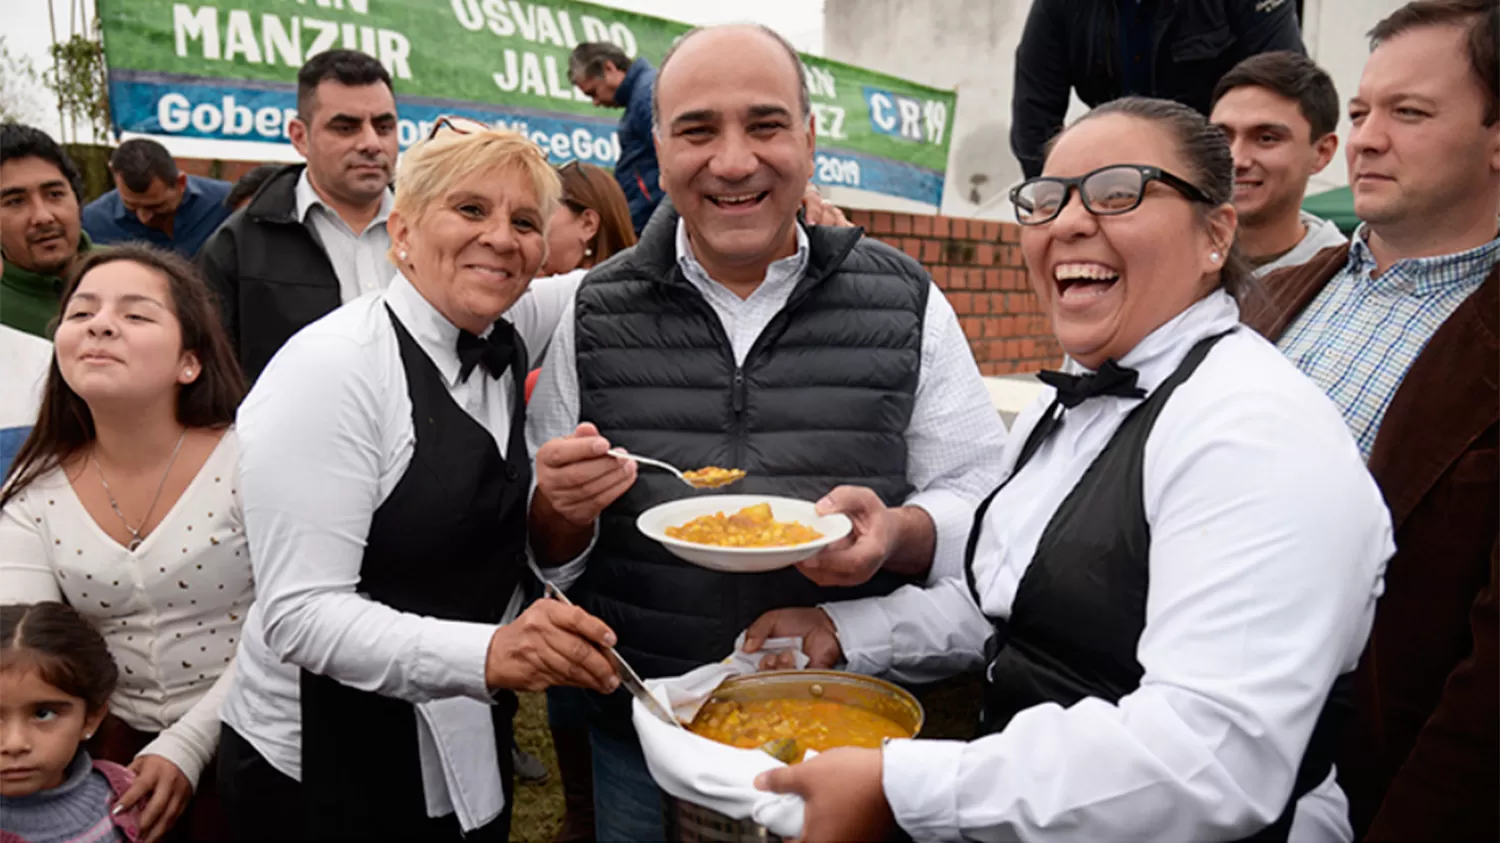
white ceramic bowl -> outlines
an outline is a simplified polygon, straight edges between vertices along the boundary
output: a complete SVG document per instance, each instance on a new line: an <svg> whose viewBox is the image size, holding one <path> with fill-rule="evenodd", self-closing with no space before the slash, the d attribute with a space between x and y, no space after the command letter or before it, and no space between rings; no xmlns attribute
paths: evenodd
<svg viewBox="0 0 1500 843"><path fill-rule="evenodd" d="M741 573L770 571L793 565L810 557L826 546L848 535L852 528L850 520L842 514L818 515L812 502L766 495L706 495L672 501L655 506L637 517L637 527L646 536L659 542L675 555L684 560L712 570ZM701 544L668 537L665 531L668 526L680 526L696 518L720 512L731 515L746 507L769 502L774 520L782 522L799 521L823 534L822 538L808 543L778 547L723 547Z"/></svg>

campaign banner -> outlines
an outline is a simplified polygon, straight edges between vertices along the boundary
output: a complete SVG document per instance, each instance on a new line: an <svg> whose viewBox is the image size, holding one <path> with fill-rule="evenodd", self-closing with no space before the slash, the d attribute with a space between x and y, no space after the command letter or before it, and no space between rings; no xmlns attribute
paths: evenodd
<svg viewBox="0 0 1500 843"><path fill-rule="evenodd" d="M425 137L439 114L458 114L520 131L542 146L556 163L575 159L611 168L620 155L616 133L620 110L596 108L567 78L568 57L578 42L611 41L632 58L644 57L655 65L688 25L585 2L528 3L500 0L222 0L218 3L164 0L97 0L109 78L112 119L117 131L211 139L287 143L287 124L295 115L295 72L309 56L333 48L359 49L378 58L392 74L398 107L400 141L403 148ZM818 141L815 183L855 188L940 205L957 94L804 54Z"/></svg>

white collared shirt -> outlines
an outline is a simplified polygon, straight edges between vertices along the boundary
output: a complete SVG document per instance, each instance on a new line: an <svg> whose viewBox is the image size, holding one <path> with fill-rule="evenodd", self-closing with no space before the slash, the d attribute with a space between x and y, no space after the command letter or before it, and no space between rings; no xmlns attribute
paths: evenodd
<svg viewBox="0 0 1500 843"><path fill-rule="evenodd" d="M384 191L378 212L362 232L355 233L339 214L324 202L310 183L307 169L303 169L295 188L296 214L320 243L334 270L339 282L341 302L346 304L368 293L383 289L396 269L387 258L391 243L387 227L387 220L393 204L393 193L389 190Z"/></svg>
<svg viewBox="0 0 1500 843"><path fill-rule="evenodd" d="M886 746L883 784L896 818L917 840L1002 839L1196 840L1241 838L1274 820L1284 808L1311 732L1335 677L1355 667L1370 627L1386 561L1394 550L1388 511L1342 419L1328 398L1261 337L1242 327L1222 339L1164 407L1145 446L1142 494L1151 536L1146 623L1136 652L1145 672L1139 688L1113 705L1092 697L1070 707L1042 704L1017 714L1003 731L975 741L895 741ZM906 587L884 598L827 605L852 670L923 681L981 667L991 617L1009 617L1017 588L1055 511L1140 399L1103 396L1077 406L989 508L974 564L983 612L960 576L926 589ZM1141 387L1153 391L1173 372L1195 343L1238 324L1238 307L1225 293L1215 292L1146 338L1120 362L1139 371ZM1055 394L1049 387L1016 422L1005 462L1008 467Z"/></svg>
<svg viewBox="0 0 1500 843"><path fill-rule="evenodd" d="M935 283L930 289L924 316L919 378L912 414L905 435L908 451L907 481L917 490L903 503L924 509L934 521L937 545L929 581L958 573L975 503L999 481L1006 430L995 410L953 309ZM743 362L756 340L785 305L807 269L809 241L801 225L796 226L797 253L772 263L762 284L744 300L711 278L694 256L684 223L679 219L676 236L677 261L689 283L703 295L721 321L738 364ZM533 455L546 441L571 434L580 420L573 303L568 303L534 393L528 420L528 441ZM583 571L587 554L557 570L553 580L565 587Z"/></svg>
<svg viewBox="0 0 1500 843"><path fill-rule="evenodd" d="M434 619L401 612L355 594L371 518L408 468L415 446L412 405L388 305L440 372L454 400L491 433L503 455L509 444L514 387L510 371L496 380L479 371L459 383L458 331L398 272L384 292L360 298L303 329L277 353L240 409L238 427L243 445L241 490L257 588L256 601L248 617L238 661L239 674L222 711L222 718L283 774L300 780L300 716L297 669L304 666L358 688L418 704L459 697L490 702L483 666L494 626ZM542 348L577 286L577 277L538 279L505 315L529 350ZM502 622L513 620L521 605L519 589L512 599Z"/></svg>

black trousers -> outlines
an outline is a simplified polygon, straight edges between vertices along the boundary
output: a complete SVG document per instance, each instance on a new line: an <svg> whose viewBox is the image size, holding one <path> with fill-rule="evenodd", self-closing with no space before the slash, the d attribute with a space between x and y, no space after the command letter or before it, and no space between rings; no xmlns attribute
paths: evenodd
<svg viewBox="0 0 1500 843"><path fill-rule="evenodd" d="M221 724L220 741L217 763L219 795L226 816L231 841L300 841L309 839L303 832L302 819L304 811L301 784L275 769L247 740L226 724Z"/></svg>
<svg viewBox="0 0 1500 843"><path fill-rule="evenodd" d="M247 740L227 725L222 725L217 765L220 798L227 818L231 841L305 841L315 839L304 830L305 804L302 785L274 768ZM505 840L508 836L512 811L513 793L508 793L505 809L497 819L467 836L463 834L455 813L439 818L427 818L421 829L405 827L401 837L428 840ZM503 761L507 766L511 760L507 757Z"/></svg>

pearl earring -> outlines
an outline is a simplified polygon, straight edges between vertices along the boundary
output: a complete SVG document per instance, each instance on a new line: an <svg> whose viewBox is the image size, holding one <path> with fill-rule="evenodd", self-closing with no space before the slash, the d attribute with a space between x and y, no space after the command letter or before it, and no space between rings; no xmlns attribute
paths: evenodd
<svg viewBox="0 0 1500 843"><path fill-rule="evenodd" d="M584 250L584 257L591 257L593 254L593 249L586 246Z"/></svg>
<svg viewBox="0 0 1500 843"><path fill-rule="evenodd" d="M1215 251L1211 253L1211 259L1217 263L1221 258L1220 252Z"/></svg>
<svg viewBox="0 0 1500 843"><path fill-rule="evenodd" d="M404 249L398 251L398 258L403 261L407 260L408 256L408 252Z"/></svg>

